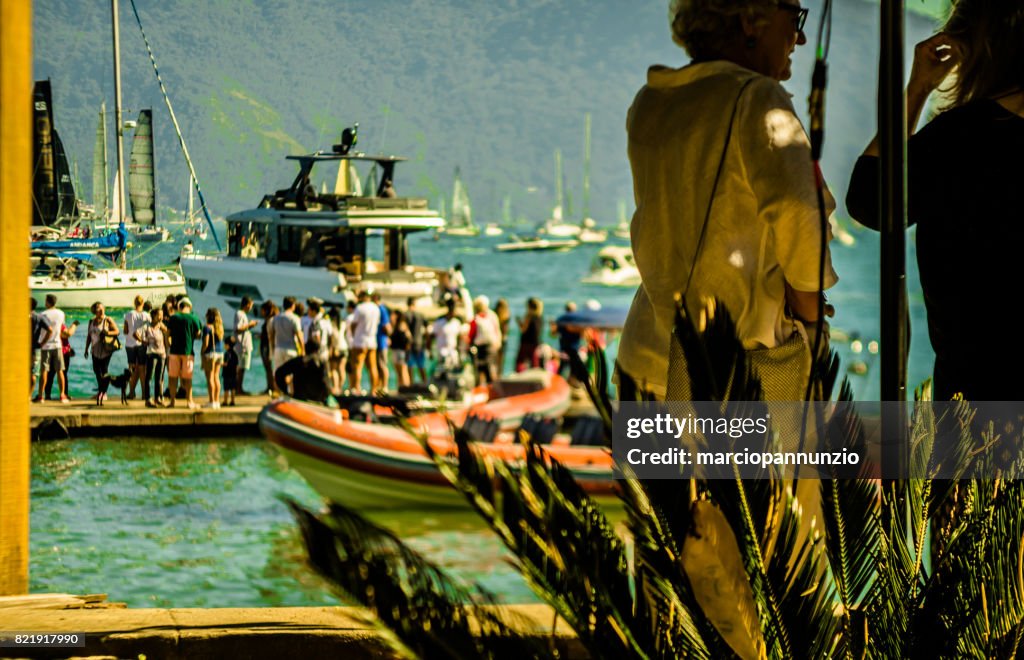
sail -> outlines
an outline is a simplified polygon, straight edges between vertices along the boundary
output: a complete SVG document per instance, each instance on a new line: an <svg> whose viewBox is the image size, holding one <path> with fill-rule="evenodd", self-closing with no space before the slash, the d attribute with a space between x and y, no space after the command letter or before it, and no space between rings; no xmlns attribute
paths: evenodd
<svg viewBox="0 0 1024 660"><path fill-rule="evenodd" d="M560 149L555 148L555 173L556 195L556 204L552 211L552 220L558 223L562 222L563 218L563 209L564 205L563 192L563 182L562 157Z"/></svg>
<svg viewBox="0 0 1024 660"><path fill-rule="evenodd" d="M584 154L583 191L582 208L583 225L587 225L589 220L592 225L593 223L590 214L590 171L591 149L591 114L586 112L585 117Z"/></svg>
<svg viewBox="0 0 1024 660"><path fill-rule="evenodd" d="M132 143L129 162L128 190L134 224L139 225L156 225L155 197L154 158L151 109L144 109L140 111Z"/></svg>
<svg viewBox="0 0 1024 660"><path fill-rule="evenodd" d="M54 126L50 81L36 81L33 94L33 226L47 226L56 225L61 218L77 215L77 207L71 175L61 141Z"/></svg>
<svg viewBox="0 0 1024 660"><path fill-rule="evenodd" d="M92 180L93 192L93 202L96 218L106 219L109 203L108 176L107 147L107 139L105 117L105 103L101 105L94 149L93 174Z"/></svg>
<svg viewBox="0 0 1024 660"><path fill-rule="evenodd" d="M459 168L456 168L454 179L451 207L451 215L448 224L449 228L471 228L475 227L472 218L472 212L468 194L464 185L461 180Z"/></svg>
<svg viewBox="0 0 1024 660"><path fill-rule="evenodd" d="M121 193L120 185L119 172L115 171L114 176L112 190L112 196L111 211L108 217L108 225L111 221L120 222L121 220L121 202L123 197Z"/></svg>

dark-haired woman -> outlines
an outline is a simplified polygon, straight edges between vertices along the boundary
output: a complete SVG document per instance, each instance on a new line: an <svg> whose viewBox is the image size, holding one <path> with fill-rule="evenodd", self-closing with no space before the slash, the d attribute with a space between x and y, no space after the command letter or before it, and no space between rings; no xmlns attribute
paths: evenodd
<svg viewBox="0 0 1024 660"><path fill-rule="evenodd" d="M992 336L994 313L1007 309L1008 299L1020 278L1020 248L1024 240L1024 45L1024 0L959 0L941 32L917 45L906 95L908 122L908 222L917 227L916 252L927 314L930 340L935 353L934 400L948 400L959 392L972 401L1024 400L1024 381L1018 376L1024 365L1022 354ZM876 138L858 160L848 190L847 205L851 215L864 224L878 230L879 150ZM955 68L949 105L917 133L913 132L928 98Z"/></svg>

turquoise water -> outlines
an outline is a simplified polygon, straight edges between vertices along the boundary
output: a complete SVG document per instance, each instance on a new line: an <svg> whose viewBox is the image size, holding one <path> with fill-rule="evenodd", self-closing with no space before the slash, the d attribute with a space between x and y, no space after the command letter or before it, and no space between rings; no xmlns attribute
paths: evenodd
<svg viewBox="0 0 1024 660"><path fill-rule="evenodd" d="M338 601L325 583L305 566L302 543L290 514L278 495L287 495L309 506L319 507L319 498L294 471L289 470L274 448L260 439L168 440L125 437L37 443L32 446L32 489L30 590L36 592L107 593L113 601L125 602L132 607L216 607L337 605ZM385 515L376 520L403 533L407 543L464 579L476 581L508 603L534 600L522 579L503 560L503 551L495 537L484 530L475 515L411 512Z"/></svg>
<svg viewBox="0 0 1024 660"><path fill-rule="evenodd" d="M31 590L39 592L108 593L112 599L137 607L324 605L338 602L322 582L305 567L301 545L289 513L277 496L285 493L312 507L319 501L315 493L284 462L272 447L257 438L209 438L164 440L122 437L39 443L32 446L32 531ZM548 317L558 314L567 299L582 303L592 297L607 305L628 304L633 292L580 284L598 247L589 245L566 253L495 254L490 246L499 239L447 239L435 242L426 236L414 238L411 247L415 262L444 267L461 261L473 293L510 299L514 315L522 314L526 298L533 294L544 300ZM463 578L478 581L507 602L527 602L534 598L507 561L501 546L471 513L446 515L414 511L381 519L416 547ZM878 337L878 238L873 233L854 231L854 246L834 245L834 260L842 281L829 294L838 311L832 326L862 338L864 345ZM932 356L927 342L922 301L911 254L909 279L913 335L909 383L917 384L929 373ZM859 359L867 368L867 374L849 376L859 399L878 398L878 357L853 353L849 343L835 343L845 366ZM76 358L71 367L72 395L91 396L95 389L91 369L85 360ZM149 255L150 263L168 262L177 250L175 244L164 244ZM263 380L261 366L255 364L246 386L256 390ZM115 356L111 370L125 367L124 351ZM72 340L81 356L84 332ZM201 374L197 379L197 391L206 392Z"/></svg>

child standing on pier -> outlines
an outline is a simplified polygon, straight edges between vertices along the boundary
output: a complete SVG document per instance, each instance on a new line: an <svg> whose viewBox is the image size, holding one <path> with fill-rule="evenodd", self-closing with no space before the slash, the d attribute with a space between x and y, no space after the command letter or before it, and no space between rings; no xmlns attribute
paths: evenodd
<svg viewBox="0 0 1024 660"><path fill-rule="evenodd" d="M224 346L223 387L224 391L223 396L223 406L235 406L235 397L240 381L238 376L245 372L239 369L240 358L236 346L237 342L234 336L226 336L224 342Z"/></svg>

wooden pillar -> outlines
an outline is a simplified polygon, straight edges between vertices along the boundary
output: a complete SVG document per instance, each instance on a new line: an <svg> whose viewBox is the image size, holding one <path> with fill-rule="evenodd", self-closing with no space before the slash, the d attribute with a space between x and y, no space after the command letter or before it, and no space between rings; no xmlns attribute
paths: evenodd
<svg viewBox="0 0 1024 660"><path fill-rule="evenodd" d="M31 0L0 0L0 307L4 321L0 326L0 596L27 593L29 561L29 397L30 353L28 311L28 244L31 210L32 111L31 44Z"/></svg>

